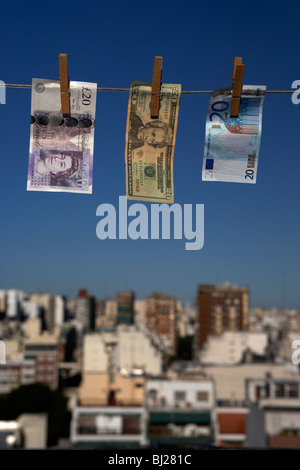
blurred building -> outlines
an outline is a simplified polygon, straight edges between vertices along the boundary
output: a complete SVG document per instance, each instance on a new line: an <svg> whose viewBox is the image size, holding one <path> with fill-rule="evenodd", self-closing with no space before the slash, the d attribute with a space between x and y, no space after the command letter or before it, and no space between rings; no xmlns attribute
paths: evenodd
<svg viewBox="0 0 300 470"><path fill-rule="evenodd" d="M193 336L196 334L197 328L197 323L196 308L192 307L188 301L184 306L178 302L178 333L180 337Z"/></svg>
<svg viewBox="0 0 300 470"><path fill-rule="evenodd" d="M0 290L0 319L2 320L4 318L6 309L6 295L5 290L1 289Z"/></svg>
<svg viewBox="0 0 300 470"><path fill-rule="evenodd" d="M22 345L19 340L15 339L8 339L4 341L6 342L0 341L0 350L3 343L4 345L4 362L1 363L1 356L0 359L0 395L3 394L10 393L14 389L18 388L22 383L23 357L23 350Z"/></svg>
<svg viewBox="0 0 300 470"><path fill-rule="evenodd" d="M0 364L5 364L6 362L6 348L5 343L4 341L0 341Z"/></svg>
<svg viewBox="0 0 300 470"><path fill-rule="evenodd" d="M54 304L54 327L61 326L65 323L66 319L66 301L64 297L60 295L55 295Z"/></svg>
<svg viewBox="0 0 300 470"><path fill-rule="evenodd" d="M266 356L268 343L268 337L266 333L255 333L231 331L225 331L217 336L208 335L207 339L200 352L200 362L204 364L218 364L231 365L243 362L252 362L263 361Z"/></svg>
<svg viewBox="0 0 300 470"><path fill-rule="evenodd" d="M117 364L118 370L128 374L135 370L140 370L147 375L151 376L160 375L162 372L162 355L161 353L152 340L146 329L139 329L134 325L127 326L123 325L118 325L117 332L118 341L116 355L117 353Z"/></svg>
<svg viewBox="0 0 300 470"><path fill-rule="evenodd" d="M145 305L145 300L135 300L134 303L134 323L138 325L141 324L141 325L145 325L146 324Z"/></svg>
<svg viewBox="0 0 300 470"><path fill-rule="evenodd" d="M133 373L129 376L125 376L120 373L117 373L112 382L109 375L107 372L84 373L82 382L78 390L78 401L81 406L138 406L142 405L144 400L145 378L143 375Z"/></svg>
<svg viewBox="0 0 300 470"><path fill-rule="evenodd" d="M117 324L118 313L118 309L117 302L118 301L110 299L105 301L105 314L103 320L102 318L101 327L104 328L115 328Z"/></svg>
<svg viewBox="0 0 300 470"><path fill-rule="evenodd" d="M275 378L270 374L262 378L250 379L246 380L246 397L250 412L249 418L253 417L248 426L248 447L289 448L300 449L300 377L282 378Z"/></svg>
<svg viewBox="0 0 300 470"><path fill-rule="evenodd" d="M29 296L30 297L21 301L21 307L24 314L25 319L42 318L43 320L43 329L51 332L55 327L63 324L65 320L65 300L63 296L54 294L40 293L36 293Z"/></svg>
<svg viewBox="0 0 300 470"><path fill-rule="evenodd" d="M24 413L18 417L17 421L23 433L24 449L31 449L35 450L47 448L47 439L48 417L47 413Z"/></svg>
<svg viewBox="0 0 300 470"><path fill-rule="evenodd" d="M48 418L46 413L27 413L25 414L21 414L15 421L0 421L0 450L29 449L36 450L47 449L47 428Z"/></svg>
<svg viewBox="0 0 300 470"><path fill-rule="evenodd" d="M247 417L249 410L245 407L216 407L214 413L215 441L215 445L219 447L226 448L230 447L239 448L245 447L247 436Z"/></svg>
<svg viewBox="0 0 300 470"><path fill-rule="evenodd" d="M117 323L120 324L133 324L134 322L134 292L130 291L126 292L124 292L118 293L116 298L117 304Z"/></svg>
<svg viewBox="0 0 300 470"><path fill-rule="evenodd" d="M1 353L0 356L0 395L2 394L9 393L13 390L21 385L22 381L23 359L23 353L21 345L18 340L9 339L11 340L0 341L0 351L1 349L1 345L4 344L4 362L1 362Z"/></svg>
<svg viewBox="0 0 300 470"><path fill-rule="evenodd" d="M12 449L21 448L23 444L22 439L23 435L18 422L16 421L8 421L0 420L0 450L8 450Z"/></svg>
<svg viewBox="0 0 300 470"><path fill-rule="evenodd" d="M70 439L72 443L76 448L101 449L118 449L135 448L140 446L144 446L148 443L147 438L146 411L145 407L141 406L77 406L72 410L71 433Z"/></svg>
<svg viewBox="0 0 300 470"><path fill-rule="evenodd" d="M177 299L161 295L154 295L146 299L146 305L145 309L146 313L146 326L151 330L155 330L165 342L165 351L171 355L176 355L177 351L177 343L178 331L177 327L178 317L178 304Z"/></svg>
<svg viewBox="0 0 300 470"><path fill-rule="evenodd" d="M22 291L21 291L13 289L10 289L5 291L5 311L6 317L10 320L22 320L22 313L23 315L21 304L22 300L26 298L28 296Z"/></svg>
<svg viewBox="0 0 300 470"><path fill-rule="evenodd" d="M110 391L110 384L115 381L116 371L116 364L115 351L117 342L116 331L114 328L101 333L97 333L85 334L83 338L82 363L82 381L78 390L78 397L81 405L107 405Z"/></svg>
<svg viewBox="0 0 300 470"><path fill-rule="evenodd" d="M200 285L198 291L199 326L198 335L198 347L200 351L207 340L208 335L217 335L225 331L245 331L248 327L249 301L249 292L247 287L236 286L228 284L222 285Z"/></svg>
<svg viewBox="0 0 300 470"><path fill-rule="evenodd" d="M71 443L78 448L122 448L145 445L147 441L146 430L146 410L144 405L145 376L138 374L123 375L116 371L113 363L116 335L114 330L104 334L87 335L84 350L84 371L82 381L78 389L78 399L72 410L71 435Z"/></svg>
<svg viewBox="0 0 300 470"><path fill-rule="evenodd" d="M148 375L159 375L162 371L162 357L161 353L153 342L147 330L140 330L134 325L120 325L115 329L103 329L100 333L88 334L84 335L83 344L83 352L82 369L84 374L108 373L111 384L119 372L124 376L131 376L137 372Z"/></svg>
<svg viewBox="0 0 300 470"><path fill-rule="evenodd" d="M95 326L95 330L99 331L104 323L105 313L105 301L103 300L97 300L96 303L96 313Z"/></svg>
<svg viewBox="0 0 300 470"><path fill-rule="evenodd" d="M299 349L299 345L298 341L300 340L300 330L296 331L288 331L283 334L281 339L279 342L278 352L277 357L278 362L283 361L290 362L292 358L292 355L295 350L295 346L294 344L298 345Z"/></svg>
<svg viewBox="0 0 300 470"><path fill-rule="evenodd" d="M83 340L83 357L82 366L83 373L94 373L105 372L107 371L108 361L107 357L105 340L104 336L99 333L93 333L89 334L85 334Z"/></svg>
<svg viewBox="0 0 300 470"><path fill-rule="evenodd" d="M5 364L1 365L0 374L0 395L9 393L13 390L19 388L22 382L23 361L18 362L10 361Z"/></svg>
<svg viewBox="0 0 300 470"><path fill-rule="evenodd" d="M42 305L37 301L27 299L22 301L22 306L25 318L26 319L30 319L41 318L42 312Z"/></svg>
<svg viewBox="0 0 300 470"><path fill-rule="evenodd" d="M42 324L42 329L47 331L52 332L55 326L55 295L47 293L35 293L31 294L29 300L33 302L37 302L40 306L41 310L41 317L43 321Z"/></svg>
<svg viewBox="0 0 300 470"><path fill-rule="evenodd" d="M59 352L59 342L58 333L54 335L44 331L42 334L34 334L31 329L31 335L24 340L24 358L22 376L22 384L37 383L42 383L48 386L53 390L57 389L58 385L58 374Z"/></svg>
<svg viewBox="0 0 300 470"><path fill-rule="evenodd" d="M72 320L64 323L59 330L59 360L62 362L79 362L78 359L79 354L78 347L78 335L76 327L77 326L72 324Z"/></svg>
<svg viewBox="0 0 300 470"><path fill-rule="evenodd" d="M77 297L75 300L75 305L74 309L75 313L75 317L78 322L82 324L86 332L94 331L96 323L96 302L95 297L91 295L84 289L80 289Z"/></svg>
<svg viewBox="0 0 300 470"><path fill-rule="evenodd" d="M242 407L247 404L246 385L246 381L252 379L265 381L267 377L271 377L275 380L291 381L291 382L300 380L297 366L293 365L266 363L254 363L250 364L242 364L223 366L218 365L214 366L207 365L202 367L202 371L208 377L214 380L216 401L218 406L237 406Z"/></svg>
<svg viewBox="0 0 300 470"><path fill-rule="evenodd" d="M152 378L147 380L146 389L145 403L148 410L148 434L150 444L154 446L161 445L203 445L212 444L214 440L213 433L213 412L215 404L214 395L214 383L210 380L201 380L185 379L171 380L159 378Z"/></svg>

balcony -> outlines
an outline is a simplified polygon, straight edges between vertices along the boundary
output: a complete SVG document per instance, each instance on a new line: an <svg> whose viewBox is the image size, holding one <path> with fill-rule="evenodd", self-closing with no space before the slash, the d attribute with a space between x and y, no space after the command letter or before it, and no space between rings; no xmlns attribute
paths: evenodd
<svg viewBox="0 0 300 470"><path fill-rule="evenodd" d="M73 412L71 431L71 438L73 443L79 447L106 447L123 446L145 445L147 441L146 436L145 409L141 407L127 407L109 406L97 407L76 407Z"/></svg>
<svg viewBox="0 0 300 470"><path fill-rule="evenodd" d="M211 422L211 415L210 411L191 410L179 410L174 408L167 410L150 410L149 415L149 423L163 423L186 424L192 424L190 423L198 424L202 424L209 425Z"/></svg>

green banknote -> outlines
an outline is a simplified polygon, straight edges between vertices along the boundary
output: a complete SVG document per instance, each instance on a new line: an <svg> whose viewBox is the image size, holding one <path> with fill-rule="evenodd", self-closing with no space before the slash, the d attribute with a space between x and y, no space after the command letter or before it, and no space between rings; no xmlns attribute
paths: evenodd
<svg viewBox="0 0 300 470"><path fill-rule="evenodd" d="M158 119L152 119L150 114L151 92L151 83L139 82L132 82L130 87L126 131L125 159L126 175L126 199L167 203L174 203L173 167L175 146L181 90L181 85L175 84L162 84L159 116Z"/></svg>

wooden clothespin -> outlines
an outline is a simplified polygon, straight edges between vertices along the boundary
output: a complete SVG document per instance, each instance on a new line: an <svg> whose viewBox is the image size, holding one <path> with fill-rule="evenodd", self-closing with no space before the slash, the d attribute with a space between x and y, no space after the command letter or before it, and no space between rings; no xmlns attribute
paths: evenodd
<svg viewBox="0 0 300 470"><path fill-rule="evenodd" d="M238 117L239 113L240 102L243 83L244 70L245 66L242 62L242 57L235 57L234 60L233 72L232 81L232 96L230 112L230 117Z"/></svg>
<svg viewBox="0 0 300 470"><path fill-rule="evenodd" d="M153 69L152 82L152 88L151 103L150 108L151 118L155 119L159 117L160 99L162 79L162 64L163 58L161 57L156 56L154 59Z"/></svg>
<svg viewBox="0 0 300 470"><path fill-rule="evenodd" d="M64 117L69 116L70 114L70 100L69 81L68 72L67 55L66 53L63 53L59 54L59 76L60 84L61 106L61 110Z"/></svg>

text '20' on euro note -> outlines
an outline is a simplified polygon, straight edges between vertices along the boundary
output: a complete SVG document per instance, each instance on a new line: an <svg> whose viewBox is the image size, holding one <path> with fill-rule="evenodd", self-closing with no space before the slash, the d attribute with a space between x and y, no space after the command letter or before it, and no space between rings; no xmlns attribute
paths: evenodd
<svg viewBox="0 0 300 470"><path fill-rule="evenodd" d="M162 84L159 115L158 119L152 119L150 111L152 84L143 82L132 82L130 87L126 131L125 161L126 173L126 199L167 203L174 203L173 167L175 146L181 90L181 85L169 84Z"/></svg>
<svg viewBox="0 0 300 470"><path fill-rule="evenodd" d="M231 95L231 88L215 89L210 98L206 121L204 154L202 176L202 181L220 181L225 182L256 183L259 151L261 138L262 124L262 112L264 99L266 90L266 86L250 86L244 85L242 90L239 113L238 117L230 117Z"/></svg>
<svg viewBox="0 0 300 470"><path fill-rule="evenodd" d="M37 191L81 193L92 194L92 188L94 140L94 133L96 102L97 84L91 83L70 81L70 117L64 117L61 111L60 86L59 81L55 81L40 79L33 79L32 84L30 144L28 171L27 190Z"/></svg>

